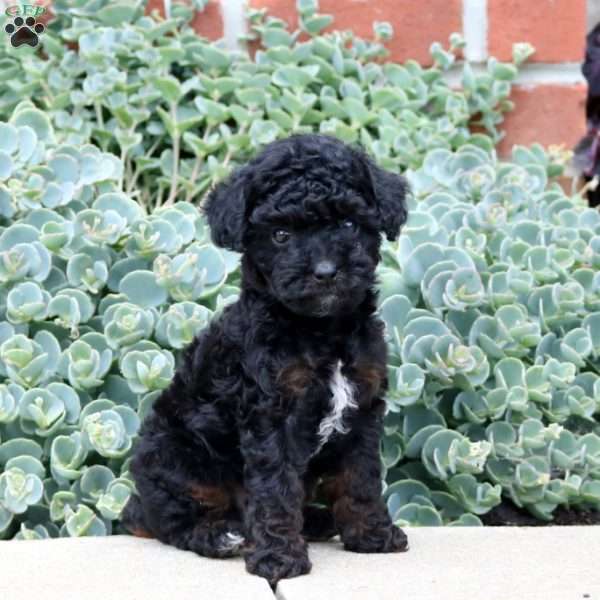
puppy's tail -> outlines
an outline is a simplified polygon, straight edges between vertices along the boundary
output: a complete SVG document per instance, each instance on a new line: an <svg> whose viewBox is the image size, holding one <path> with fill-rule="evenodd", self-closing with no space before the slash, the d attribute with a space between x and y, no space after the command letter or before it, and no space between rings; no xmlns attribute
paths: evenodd
<svg viewBox="0 0 600 600"><path fill-rule="evenodd" d="M122 512L121 519L123 526L133 535L137 537L148 538L152 538L154 537L145 523L142 505L139 496L132 494Z"/></svg>

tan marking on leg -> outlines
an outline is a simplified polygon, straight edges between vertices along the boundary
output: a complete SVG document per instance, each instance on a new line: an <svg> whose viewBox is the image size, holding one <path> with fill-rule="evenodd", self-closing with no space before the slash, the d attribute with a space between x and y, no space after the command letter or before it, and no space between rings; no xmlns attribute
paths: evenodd
<svg viewBox="0 0 600 600"><path fill-rule="evenodd" d="M129 531L133 536L141 538L149 539L153 539L155 537L149 533L149 532L145 530L140 528L136 528L136 529L129 530Z"/></svg>
<svg viewBox="0 0 600 600"><path fill-rule="evenodd" d="M231 494L223 487L214 485L194 484L189 487L190 497L210 511L219 512L224 512L230 507L231 501Z"/></svg>
<svg viewBox="0 0 600 600"><path fill-rule="evenodd" d="M365 516L363 513L367 506L362 506L354 499L347 495L351 474L348 470L344 470L339 473L331 477L324 479L322 483L322 490L325 497L331 506L335 521L339 525L351 525L357 530L361 529Z"/></svg>

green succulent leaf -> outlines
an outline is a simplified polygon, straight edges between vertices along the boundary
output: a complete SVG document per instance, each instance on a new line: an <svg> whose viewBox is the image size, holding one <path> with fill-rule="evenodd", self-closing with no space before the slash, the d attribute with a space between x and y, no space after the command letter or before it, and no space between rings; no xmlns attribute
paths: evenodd
<svg viewBox="0 0 600 600"><path fill-rule="evenodd" d="M65 527L66 535L73 537L94 536L102 536L107 534L107 528L103 521L95 514L93 510L83 504L79 504L74 511L68 505L65 510Z"/></svg>
<svg viewBox="0 0 600 600"><path fill-rule="evenodd" d="M132 350L125 353L122 358L120 364L120 368L123 375L127 380L130 387L135 393L146 393L146 392L165 388L169 383L174 373L175 362L172 354L168 351L150 350L144 352L136 350Z"/></svg>
<svg viewBox="0 0 600 600"><path fill-rule="evenodd" d="M122 279L119 288L119 292L125 295L134 304L144 307L155 307L164 303L167 299L167 291L157 283L154 274L150 271L142 271L140 270L131 272Z"/></svg>

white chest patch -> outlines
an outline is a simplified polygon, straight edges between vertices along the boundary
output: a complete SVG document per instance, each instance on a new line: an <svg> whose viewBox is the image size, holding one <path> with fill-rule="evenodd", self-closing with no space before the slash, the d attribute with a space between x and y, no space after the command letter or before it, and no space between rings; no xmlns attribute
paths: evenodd
<svg viewBox="0 0 600 600"><path fill-rule="evenodd" d="M353 385L341 372L342 364L341 359L336 366L329 384L332 395L330 402L331 409L329 414L320 422L318 433L320 440L320 444L319 449L325 444L334 431L341 433L348 432L343 423L343 414L346 409L353 409L357 407L355 396L355 391Z"/></svg>

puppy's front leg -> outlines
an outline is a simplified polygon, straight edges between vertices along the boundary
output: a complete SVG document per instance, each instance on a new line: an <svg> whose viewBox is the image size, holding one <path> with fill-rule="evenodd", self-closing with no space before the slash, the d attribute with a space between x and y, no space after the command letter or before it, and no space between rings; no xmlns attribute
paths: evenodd
<svg viewBox="0 0 600 600"><path fill-rule="evenodd" d="M336 526L338 530L345 549L356 552L371 553L382 552L399 552L408 550L408 543L405 533L392 523L386 506L382 498L381 473L381 463L379 447L383 424L381 411L374 409L361 410L361 415L357 420L358 426L352 433L347 452L342 458L341 467L334 475L325 479L323 483L323 490L331 502Z"/></svg>
<svg viewBox="0 0 600 600"><path fill-rule="evenodd" d="M287 455L284 424L282 420L257 409L247 421L241 436L241 449L245 461L244 474L247 502L245 513L246 528L250 539L244 554L247 570L268 580L274 586L279 580L308 573L311 567L307 551L307 544L302 535L304 490L299 472L291 463Z"/></svg>

